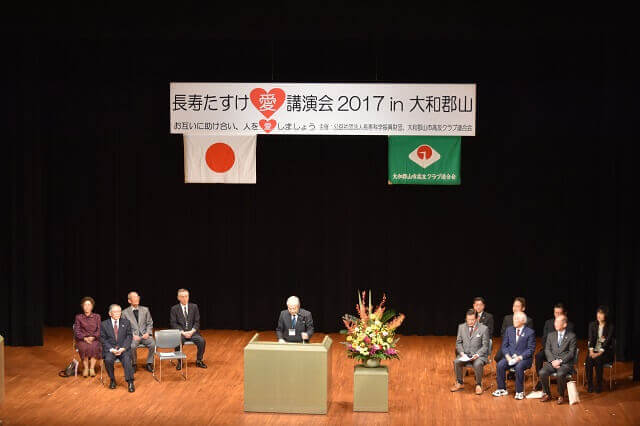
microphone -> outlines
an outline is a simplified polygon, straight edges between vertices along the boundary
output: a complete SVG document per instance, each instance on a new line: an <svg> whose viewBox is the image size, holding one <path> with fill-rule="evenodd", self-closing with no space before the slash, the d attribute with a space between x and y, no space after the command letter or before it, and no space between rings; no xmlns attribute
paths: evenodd
<svg viewBox="0 0 640 426"><path fill-rule="evenodd" d="M302 317L302 320L304 328L304 332L306 333L307 326L306 325L306 318L304 317ZM302 339L302 344L308 343L308 340Z"/></svg>

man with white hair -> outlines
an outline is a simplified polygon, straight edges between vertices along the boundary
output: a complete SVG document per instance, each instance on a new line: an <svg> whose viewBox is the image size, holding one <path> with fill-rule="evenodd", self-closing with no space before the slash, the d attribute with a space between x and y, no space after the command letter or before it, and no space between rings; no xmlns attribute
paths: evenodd
<svg viewBox="0 0 640 426"><path fill-rule="evenodd" d="M300 302L299 298L295 296L291 296L286 300L287 310L282 310L279 317L276 332L278 339L280 343L291 342L298 343L308 341L314 333L313 320L310 312L300 308Z"/></svg>
<svg viewBox="0 0 640 426"><path fill-rule="evenodd" d="M110 319L101 322L100 340L102 345L104 364L111 381L109 387L111 389L116 389L116 383L114 373L114 364L116 359L120 360L124 369L125 374L125 378L128 384L128 392L135 392L134 381L134 374L131 357L132 328L130 322L125 318L121 318L122 310L120 306L116 304L112 304L109 308L109 313Z"/></svg>
<svg viewBox="0 0 640 426"><path fill-rule="evenodd" d="M511 368L515 369L516 387L515 399L520 400L524 399L524 371L532 367L533 355L536 346L535 331L525 325L527 321L527 317L524 312L520 311L513 314L513 326L507 328L503 337L501 348L504 357L498 362L496 367L497 373L497 390L493 392L493 396L499 397L507 395L505 380L505 373Z"/></svg>

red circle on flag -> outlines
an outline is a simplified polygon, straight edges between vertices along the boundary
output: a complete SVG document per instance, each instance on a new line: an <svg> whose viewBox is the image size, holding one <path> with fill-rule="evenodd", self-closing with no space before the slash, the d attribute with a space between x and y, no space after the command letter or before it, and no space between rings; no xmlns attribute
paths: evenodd
<svg viewBox="0 0 640 426"><path fill-rule="evenodd" d="M417 153L418 158L423 159L428 159L432 157L433 152L430 146L426 145L423 145L418 148Z"/></svg>
<svg viewBox="0 0 640 426"><path fill-rule="evenodd" d="M215 172L219 173L223 173L231 169L235 162L235 155L233 149L225 143L221 142L216 142L207 149L205 157L208 167Z"/></svg>

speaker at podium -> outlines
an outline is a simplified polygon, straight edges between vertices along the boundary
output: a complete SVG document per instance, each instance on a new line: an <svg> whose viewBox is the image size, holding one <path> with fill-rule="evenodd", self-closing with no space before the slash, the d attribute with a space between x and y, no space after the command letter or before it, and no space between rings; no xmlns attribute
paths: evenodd
<svg viewBox="0 0 640 426"><path fill-rule="evenodd" d="M333 340L326 335L321 343L284 343L261 341L257 332L244 348L244 411L251 412L298 413L311 414L326 414L328 409L328 397L331 374L331 359L330 350Z"/></svg>

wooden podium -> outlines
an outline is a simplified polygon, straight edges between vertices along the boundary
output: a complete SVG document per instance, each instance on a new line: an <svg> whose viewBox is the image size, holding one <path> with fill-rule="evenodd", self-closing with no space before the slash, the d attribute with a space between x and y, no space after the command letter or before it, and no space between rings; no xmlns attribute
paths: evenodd
<svg viewBox="0 0 640 426"><path fill-rule="evenodd" d="M332 339L325 335L323 342L310 344L292 343L262 342L258 340L259 335L257 332L244 348L244 411L253 412L301 413L312 414L326 414L328 407L328 396L331 374L331 363L330 350Z"/></svg>

